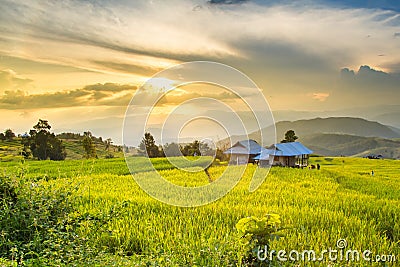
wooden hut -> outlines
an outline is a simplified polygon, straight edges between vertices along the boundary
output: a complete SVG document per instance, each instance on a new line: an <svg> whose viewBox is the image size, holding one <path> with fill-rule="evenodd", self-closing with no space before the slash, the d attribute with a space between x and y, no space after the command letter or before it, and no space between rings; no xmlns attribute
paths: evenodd
<svg viewBox="0 0 400 267"><path fill-rule="evenodd" d="M308 165L308 161L309 155L314 152L309 149L299 142L291 142L287 143L282 143L276 144L272 146L267 149L262 150L262 152L253 159L259 160L261 166L264 165L280 166L295 167L305 167Z"/></svg>
<svg viewBox="0 0 400 267"><path fill-rule="evenodd" d="M230 163L233 164L237 165L241 165L249 163L253 163L255 162L254 157L260 154L263 149L256 141L252 140L244 140L236 143L230 148L223 153L226 154L230 154Z"/></svg>

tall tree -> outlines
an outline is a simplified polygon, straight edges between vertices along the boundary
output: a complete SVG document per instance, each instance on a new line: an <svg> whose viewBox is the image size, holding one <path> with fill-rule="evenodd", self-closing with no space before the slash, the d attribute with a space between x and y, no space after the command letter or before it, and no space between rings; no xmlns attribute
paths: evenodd
<svg viewBox="0 0 400 267"><path fill-rule="evenodd" d="M85 151L85 154L86 158L95 158L97 157L95 145L93 141L93 136L91 132L89 131L85 132L84 133L84 137L82 141L82 144Z"/></svg>
<svg viewBox="0 0 400 267"><path fill-rule="evenodd" d="M39 119L39 121L33 128L29 133L31 137L33 142L32 142L30 147L33 154L36 157L40 160L44 160L48 158L48 149L47 151L48 140L50 133L51 126L49 125L47 120L43 120Z"/></svg>
<svg viewBox="0 0 400 267"><path fill-rule="evenodd" d="M5 140L12 141L15 136L15 133L10 129L6 129L8 130L5 130L4 134Z"/></svg>
<svg viewBox="0 0 400 267"><path fill-rule="evenodd" d="M55 136L53 132L49 137L48 142L48 153L47 153L50 160L63 160L65 159L67 154L66 155L65 147L62 143L62 141Z"/></svg>
<svg viewBox="0 0 400 267"><path fill-rule="evenodd" d="M66 154L65 147L62 143L62 141L57 138L54 133L50 133L51 126L49 124L47 120L43 120L39 119L39 121L33 128L29 133L29 137L23 138L24 147L24 151L28 151L27 148L28 146L34 157L36 157L40 160L44 160L48 159L53 160L63 160L66 158ZM30 154L26 154L27 157Z"/></svg>
<svg viewBox="0 0 400 267"><path fill-rule="evenodd" d="M298 138L295 133L294 130L288 130L285 134L285 139L280 142L283 143L295 142Z"/></svg>
<svg viewBox="0 0 400 267"><path fill-rule="evenodd" d="M160 156L159 155L159 149L155 142L155 138L150 134L152 133L146 132L139 146L140 149L147 152L148 157L152 158Z"/></svg>

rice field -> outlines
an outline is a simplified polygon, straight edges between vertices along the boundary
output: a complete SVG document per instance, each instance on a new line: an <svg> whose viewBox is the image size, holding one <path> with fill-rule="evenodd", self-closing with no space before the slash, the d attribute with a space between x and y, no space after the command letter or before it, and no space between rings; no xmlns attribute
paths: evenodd
<svg viewBox="0 0 400 267"><path fill-rule="evenodd" d="M78 213L94 217L109 216L105 223L95 229L89 220L82 223L79 229L79 236L84 237L89 246L101 252L94 259L80 259L64 265L95 266L243 266L244 250L240 235L235 226L240 219L249 216L261 217L268 213L280 214L283 237L271 241L269 250L297 251L314 250L319 256L325 249L336 248L338 240L343 239L347 242L346 250L371 251L370 260L348 261L333 261L326 257L322 261L280 260L275 257L270 266L399 266L400 256L400 179L399 160L374 160L351 158L311 158L311 164L320 163L321 170L309 169L273 168L260 188L251 194L248 190L252 174L258 166L248 165L242 178L232 191L222 198L208 205L192 208L186 208L167 205L152 198L140 188L132 177L123 159L73 160L61 162L42 161L6 162L0 165L2 175L26 178L44 187L79 188L74 192L73 205ZM175 168L165 159L152 159L155 168L172 183L184 186L201 186L208 183L208 176L202 171L189 173ZM134 158L137 163L135 178L150 177L155 174L154 170L143 168L145 158ZM226 170L227 166L214 166L209 169L211 177L218 177ZM384 255L386 262L372 262ZM389 262L388 256L396 256L397 262Z"/></svg>

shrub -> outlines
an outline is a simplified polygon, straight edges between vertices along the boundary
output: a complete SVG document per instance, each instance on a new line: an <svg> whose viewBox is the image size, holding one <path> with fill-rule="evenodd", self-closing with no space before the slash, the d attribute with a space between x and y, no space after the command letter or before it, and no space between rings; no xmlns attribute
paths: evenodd
<svg viewBox="0 0 400 267"><path fill-rule="evenodd" d="M67 190L62 187L56 188L54 186L46 187L36 184L35 182L26 180L23 176L13 178L1 175L0 180L1 199L0 208L0 227L1 231L0 240L0 257L14 260L19 259L34 259L40 256L48 257L53 256L63 250L71 250L75 244L76 232L77 228L70 216L73 210L72 204L69 200L73 192ZM63 260L62 256L58 257Z"/></svg>
<svg viewBox="0 0 400 267"><path fill-rule="evenodd" d="M270 262L268 260L262 261L258 258L258 254L260 250L265 250L269 251L270 247L270 241L281 236L282 235L278 232L283 229L280 227L281 222L279 214L268 214L261 218L258 218L254 216L243 218L236 223L236 227L240 235L240 242L244 250L244 255L242 261L243 264L247 266L269 266Z"/></svg>
<svg viewBox="0 0 400 267"><path fill-rule="evenodd" d="M20 265L33 266L55 266L86 265L90 259L94 261L104 253L104 248L95 246L96 237L100 235L109 234L108 223L126 209L128 203L124 202L98 214L80 213L73 204L79 202L78 187L64 184L63 180L57 180L57 183L50 183L43 181L34 181L26 178L21 170L19 175L13 177L0 174L0 266L16 266Z"/></svg>

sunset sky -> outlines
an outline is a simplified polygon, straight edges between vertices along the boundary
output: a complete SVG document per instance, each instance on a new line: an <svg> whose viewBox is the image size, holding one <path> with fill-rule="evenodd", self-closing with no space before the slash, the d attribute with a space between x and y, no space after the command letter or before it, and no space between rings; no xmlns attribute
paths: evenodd
<svg viewBox="0 0 400 267"><path fill-rule="evenodd" d="M262 91L274 112L287 111L317 112L360 109L360 115L364 109L386 106L391 108L380 113L400 112L398 108L400 96L400 4L397 0L377 1L330 1L326 0L308 1L150 1L107 0L93 1L74 0L64 1L16 1L0 0L0 124L3 129L10 128L19 133L27 132L40 118L48 120L56 132L69 131L79 132L90 130L96 135L112 138L115 143L121 143L122 125L127 105L138 88L157 72L180 63L191 61L213 61L230 65L250 77ZM192 92L183 89L158 109L160 122L177 103L177 99L189 99ZM217 94L211 88L196 88L197 95ZM220 99L228 96L217 90Z"/></svg>

